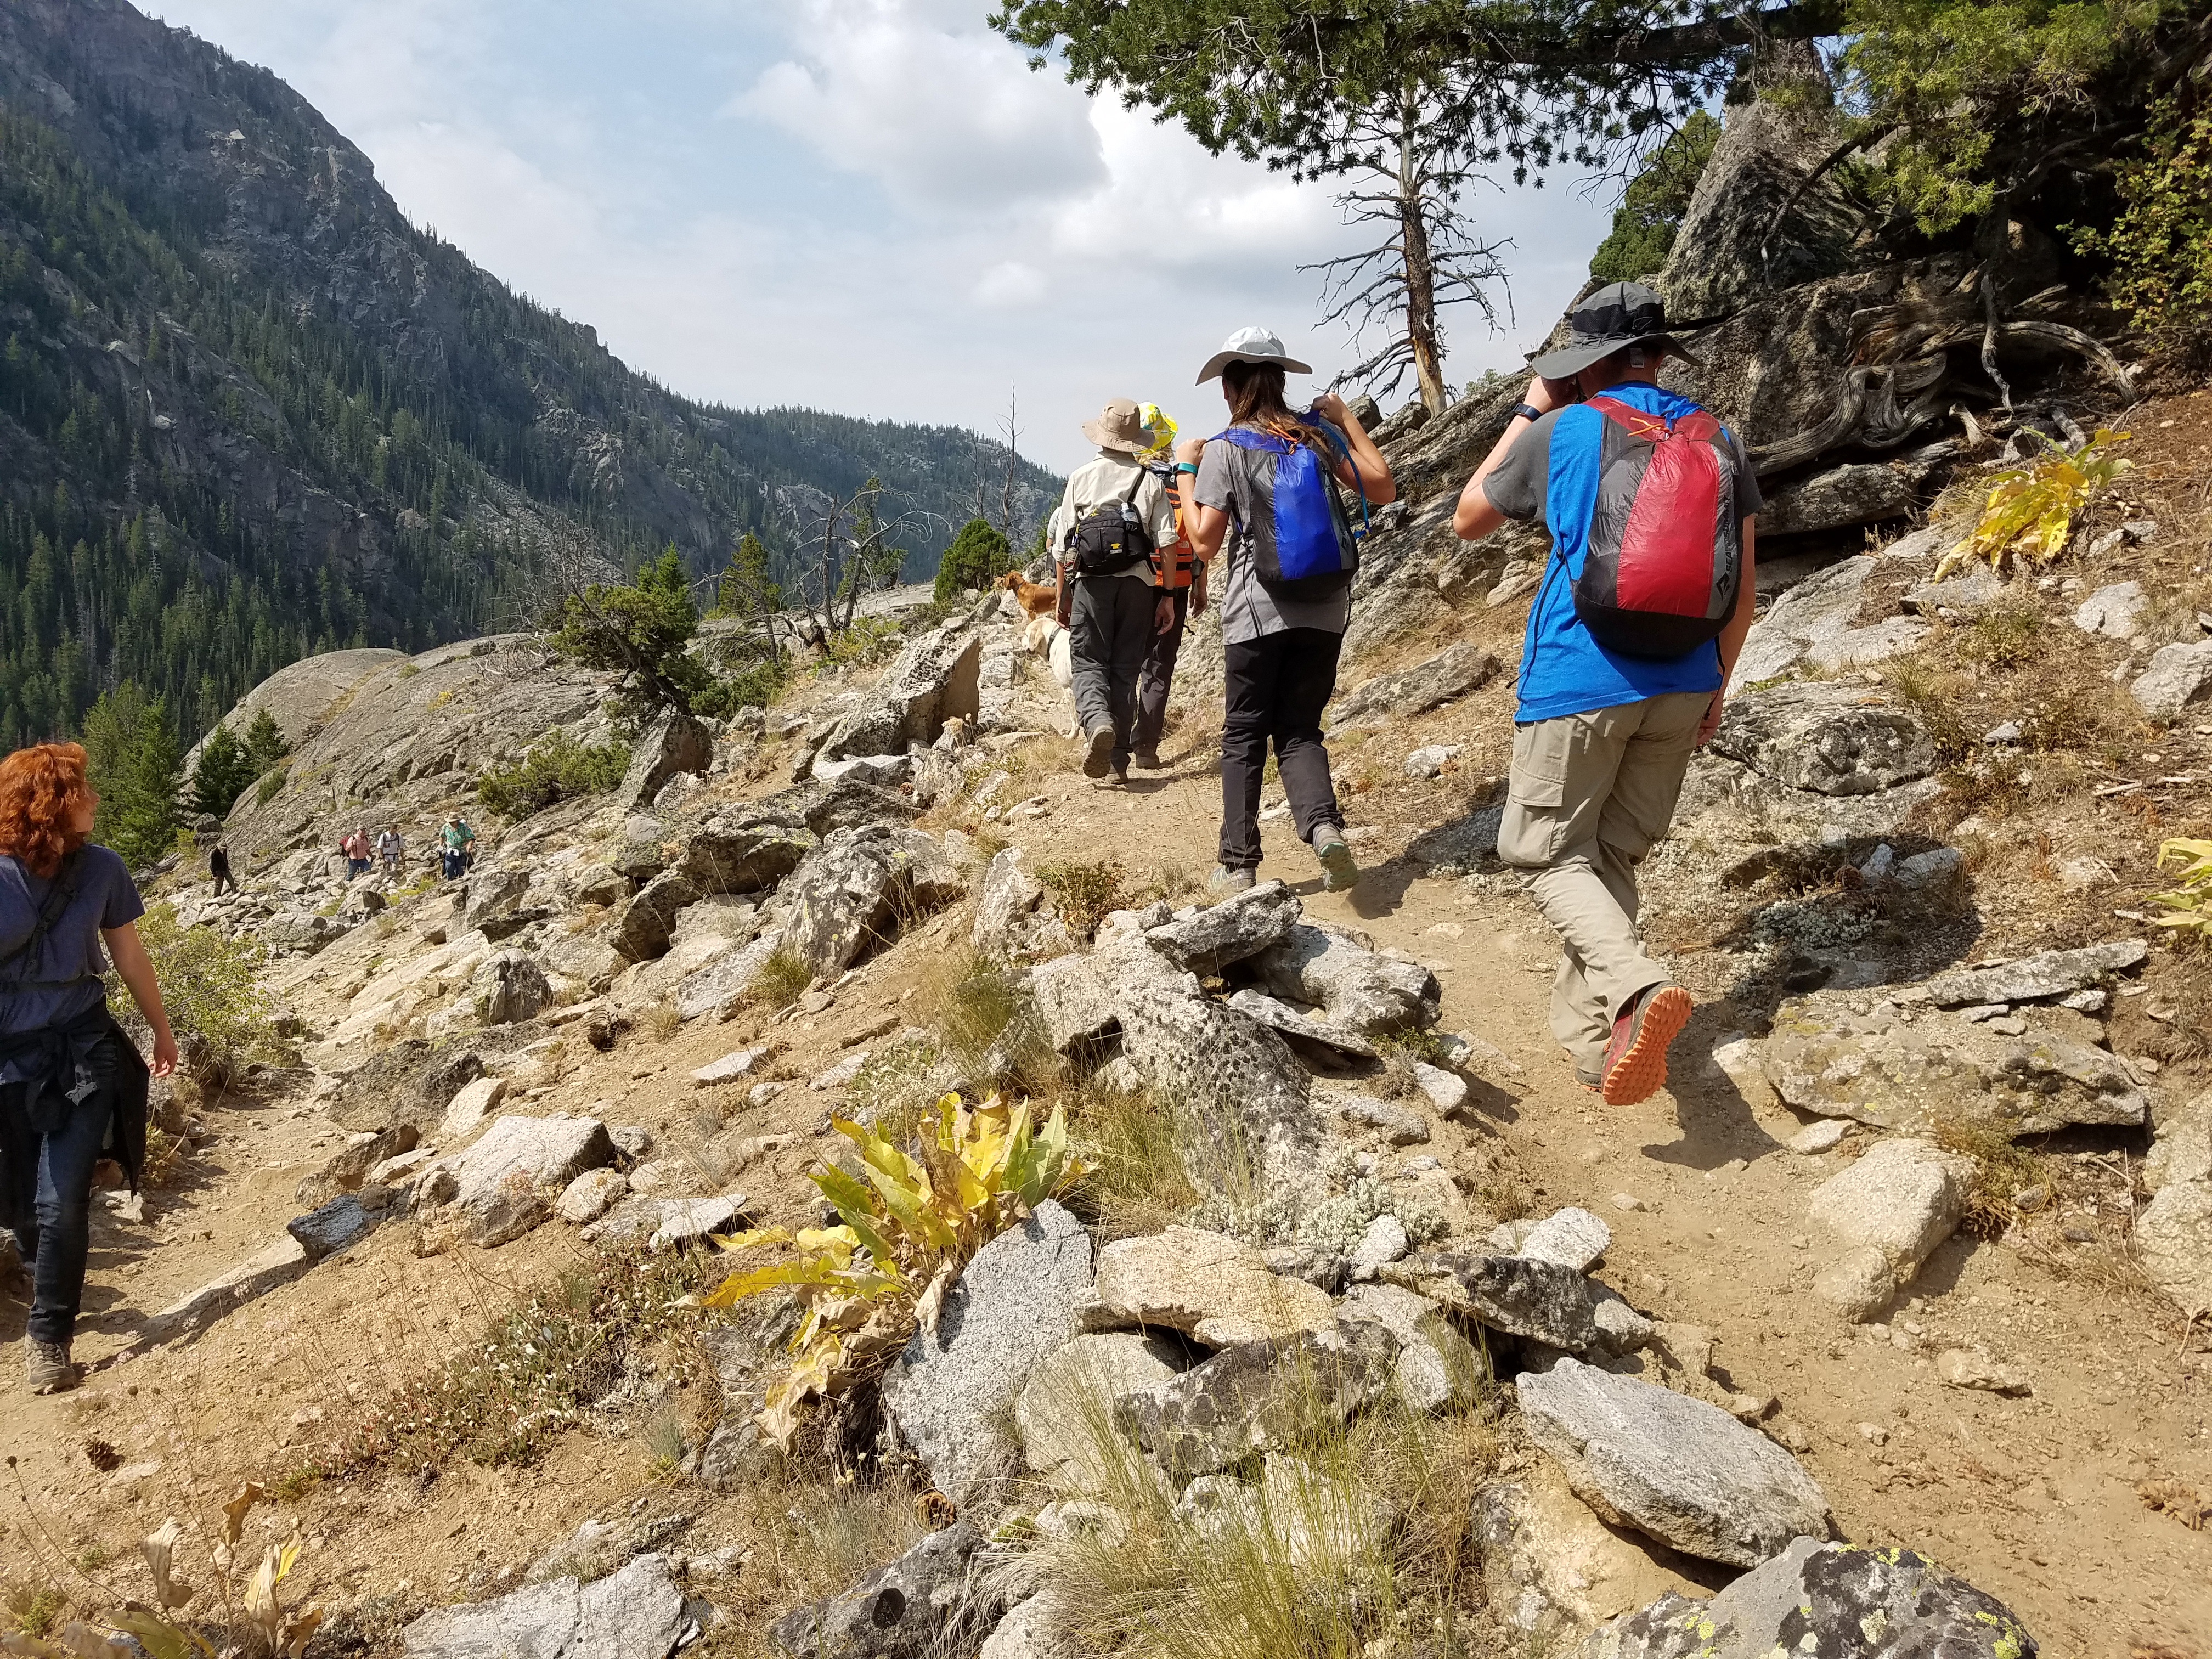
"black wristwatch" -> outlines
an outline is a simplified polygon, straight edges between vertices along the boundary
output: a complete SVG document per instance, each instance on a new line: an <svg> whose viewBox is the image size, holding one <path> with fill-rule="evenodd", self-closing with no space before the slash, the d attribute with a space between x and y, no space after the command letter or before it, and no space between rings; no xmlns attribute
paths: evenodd
<svg viewBox="0 0 2212 1659"><path fill-rule="evenodd" d="M1524 417L1533 422L1541 418L1541 413L1524 401L1516 404L1510 412L1510 416Z"/></svg>

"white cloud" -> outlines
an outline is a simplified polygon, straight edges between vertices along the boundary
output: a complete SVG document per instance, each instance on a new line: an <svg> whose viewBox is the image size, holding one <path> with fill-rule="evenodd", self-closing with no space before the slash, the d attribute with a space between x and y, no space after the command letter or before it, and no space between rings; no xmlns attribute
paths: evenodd
<svg viewBox="0 0 2212 1659"><path fill-rule="evenodd" d="M1018 259L1000 262L985 270L975 286L975 299L985 307L995 309L1021 309L1036 306L1046 298L1050 288L1043 274L1033 266Z"/></svg>
<svg viewBox="0 0 2212 1659"><path fill-rule="evenodd" d="M725 106L725 114L748 115L774 125L842 167L872 176L903 200L975 211L1059 194L1095 180L1101 172L1097 144L1080 104L1054 82L1028 70L1023 55L981 26L979 12L961 11L970 27L955 29L910 0L804 0L787 15L793 55L770 65Z"/></svg>

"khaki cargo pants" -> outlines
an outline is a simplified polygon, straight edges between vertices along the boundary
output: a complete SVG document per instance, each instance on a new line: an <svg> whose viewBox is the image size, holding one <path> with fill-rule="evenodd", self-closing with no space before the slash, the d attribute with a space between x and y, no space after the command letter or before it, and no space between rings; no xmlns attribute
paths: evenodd
<svg viewBox="0 0 2212 1659"><path fill-rule="evenodd" d="M1613 1018L1637 994L1670 977L1645 951L1638 931L1636 866L1669 826L1698 729L1713 693L1664 694L1644 701L1516 726L1509 797L1498 835L1501 861L1529 871L1528 890L1563 943L1550 1015L1553 1032L1585 1078L1600 1073Z"/></svg>

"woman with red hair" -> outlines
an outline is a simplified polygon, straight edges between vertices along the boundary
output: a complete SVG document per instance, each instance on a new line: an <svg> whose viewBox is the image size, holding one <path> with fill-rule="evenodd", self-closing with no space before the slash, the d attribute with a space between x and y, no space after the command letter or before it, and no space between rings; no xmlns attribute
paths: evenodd
<svg viewBox="0 0 2212 1659"><path fill-rule="evenodd" d="M173 1072L178 1054L150 961L134 925L145 908L123 859L109 848L88 843L99 798L88 780L85 750L71 743L21 749L0 762L0 1222L15 1235L30 1294L27 1376L33 1393L52 1394L75 1388L81 1375L70 1356L88 1254L90 1198L96 1164L105 1157L119 1161L136 1189L145 1144L149 1069L108 1009L102 976L109 957L154 1033L153 1075Z"/></svg>

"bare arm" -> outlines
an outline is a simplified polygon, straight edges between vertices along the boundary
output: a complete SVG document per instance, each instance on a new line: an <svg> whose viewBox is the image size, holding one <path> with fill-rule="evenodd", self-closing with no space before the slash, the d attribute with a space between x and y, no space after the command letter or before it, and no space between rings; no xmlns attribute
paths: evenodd
<svg viewBox="0 0 2212 1659"><path fill-rule="evenodd" d="M1698 732L1698 741L1701 745L1711 738L1722 720L1728 686L1755 615L1756 596L1755 519L1747 515L1741 520L1741 574L1735 607L1717 641L1723 686L1715 693Z"/></svg>
<svg viewBox="0 0 2212 1659"><path fill-rule="evenodd" d="M167 1076L174 1071L178 1059L178 1045L167 1021L155 970L133 922L102 931L102 937L115 967L155 1036L152 1071L155 1076Z"/></svg>
<svg viewBox="0 0 2212 1659"><path fill-rule="evenodd" d="M1503 462L1515 443L1534 422L1518 412L1509 419L1504 431L1465 486L1455 510L1453 522L1455 534L1462 539L1474 540L1489 535L1506 522L1506 517L1490 501L1483 488L1484 482ZM1545 380L1540 377L1530 381L1523 401L1540 415L1562 407L1574 398L1572 382Z"/></svg>

